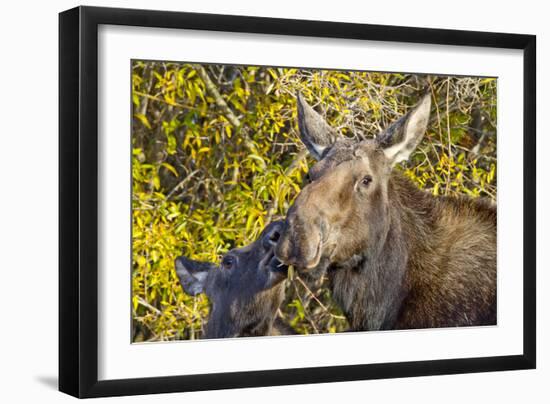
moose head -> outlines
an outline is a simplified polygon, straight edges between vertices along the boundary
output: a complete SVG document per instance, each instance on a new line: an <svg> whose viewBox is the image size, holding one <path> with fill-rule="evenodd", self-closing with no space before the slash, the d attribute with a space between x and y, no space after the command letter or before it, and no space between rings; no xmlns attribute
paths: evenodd
<svg viewBox="0 0 550 404"><path fill-rule="evenodd" d="M287 214L286 224L276 249L276 255L281 261L305 271L324 270L331 264L347 262L359 254L375 256L380 252L389 231L392 219L389 213L390 199L390 178L393 167L399 162L407 159L420 142L426 130L430 114L431 100L430 95L424 95L416 106L375 138L359 141L345 137L332 128L299 94L297 99L299 134L302 141L317 162L310 170L306 178L307 182Z"/></svg>
<svg viewBox="0 0 550 404"><path fill-rule="evenodd" d="M231 250L223 256L220 264L195 261L182 256L175 260L176 271L183 289L188 294L193 296L204 293L209 297L211 309L205 332L204 338L225 338L230 337L267 335L271 332L277 311L284 297L284 280L287 275L287 268L274 255L274 248L279 238L283 223L279 220L267 226L256 241L245 247Z"/></svg>

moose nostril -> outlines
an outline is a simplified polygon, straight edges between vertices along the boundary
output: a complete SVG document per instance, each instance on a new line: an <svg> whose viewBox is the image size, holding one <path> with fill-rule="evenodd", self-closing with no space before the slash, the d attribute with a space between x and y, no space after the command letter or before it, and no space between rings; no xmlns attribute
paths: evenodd
<svg viewBox="0 0 550 404"><path fill-rule="evenodd" d="M282 227L278 224L274 225L264 237L262 243L265 249L271 249L276 246L278 242L281 237L281 233Z"/></svg>
<svg viewBox="0 0 550 404"><path fill-rule="evenodd" d="M274 245L275 244L277 243L280 238L280 232L276 230L270 234L269 237L269 242Z"/></svg>
<svg viewBox="0 0 550 404"><path fill-rule="evenodd" d="M271 231L264 240L264 248L269 249L270 249L276 245L280 237L280 232L276 231Z"/></svg>

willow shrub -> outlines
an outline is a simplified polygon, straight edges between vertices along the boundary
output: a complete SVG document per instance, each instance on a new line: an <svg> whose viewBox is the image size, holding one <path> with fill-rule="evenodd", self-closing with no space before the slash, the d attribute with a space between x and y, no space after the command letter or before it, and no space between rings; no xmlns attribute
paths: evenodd
<svg viewBox="0 0 550 404"><path fill-rule="evenodd" d="M465 194L496 199L496 80L489 78L445 77L285 68L245 67L135 61L132 68L133 108L132 136L133 212L132 308L134 342L199 338L209 310L206 296L190 297L182 292L174 268L174 260L180 253L194 259L216 261L226 250L251 243L272 219L283 217L300 189L303 177L313 162L303 150L298 138L295 95L298 91L346 136L371 137L408 110L427 87L435 101L431 121L423 142L411 159L399 167L419 186L437 195ZM347 322L332 301L324 279L313 281L295 277L287 285L287 296L279 314L300 333L338 332L347 328Z"/></svg>

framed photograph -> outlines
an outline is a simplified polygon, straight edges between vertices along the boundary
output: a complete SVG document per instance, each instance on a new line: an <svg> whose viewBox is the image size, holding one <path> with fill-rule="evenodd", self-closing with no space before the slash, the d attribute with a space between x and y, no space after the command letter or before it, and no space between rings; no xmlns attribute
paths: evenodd
<svg viewBox="0 0 550 404"><path fill-rule="evenodd" d="M60 147L59 390L79 398L524 369L536 368L535 297L535 36L525 35L157 11L80 7L60 13Z"/></svg>

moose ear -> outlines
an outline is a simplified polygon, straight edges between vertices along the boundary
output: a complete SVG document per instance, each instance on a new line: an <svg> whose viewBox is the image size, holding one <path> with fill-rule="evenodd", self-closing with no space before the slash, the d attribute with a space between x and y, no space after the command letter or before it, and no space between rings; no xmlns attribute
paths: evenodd
<svg viewBox="0 0 550 404"><path fill-rule="evenodd" d="M303 98L299 92L297 96L298 122L300 138L311 154L316 160L320 160L324 150L335 142L338 135L336 131L331 127L325 121Z"/></svg>
<svg viewBox="0 0 550 404"><path fill-rule="evenodd" d="M210 271L216 268L215 264L207 262L203 262L191 260L182 256L176 259L175 262L176 272L184 291L191 296L195 296L205 291L206 283L209 271Z"/></svg>
<svg viewBox="0 0 550 404"><path fill-rule="evenodd" d="M431 98L429 92L423 96L421 100L414 108L384 131L377 139L378 144L383 150L387 158L394 164L406 160L419 144L427 128L430 114L431 102Z"/></svg>

